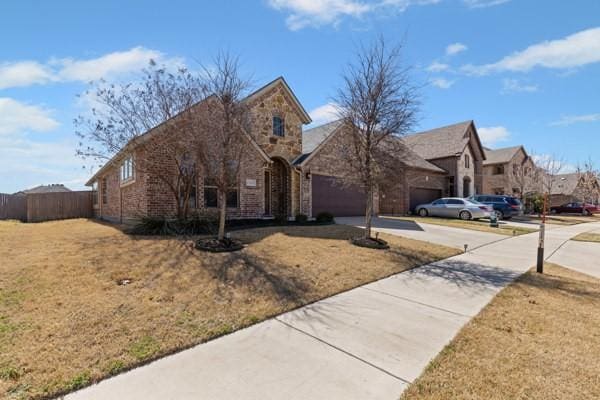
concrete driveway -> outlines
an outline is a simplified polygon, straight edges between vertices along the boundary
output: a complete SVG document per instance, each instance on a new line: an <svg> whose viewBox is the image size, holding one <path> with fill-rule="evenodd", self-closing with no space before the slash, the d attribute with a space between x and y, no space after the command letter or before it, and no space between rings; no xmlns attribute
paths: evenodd
<svg viewBox="0 0 600 400"><path fill-rule="evenodd" d="M561 247L549 258L549 262L551 262L600 279L600 243L584 242L571 240L567 242ZM600 230L593 232L599 234L600 234Z"/></svg>
<svg viewBox="0 0 600 400"><path fill-rule="evenodd" d="M477 314L498 292L535 263L537 234L533 233L495 242L457 256L395 275L323 300L193 348L162 359L66 396L70 400L128 399L133 400L175 399L320 400L398 399L403 391L471 318ZM557 228L548 232L546 243L547 254L554 252L577 234L600 228L600 223Z"/></svg>
<svg viewBox="0 0 600 400"><path fill-rule="evenodd" d="M379 232L420 240L456 248L463 249L466 243L469 249L473 249L501 240L508 239L508 236L504 235L458 228L423 223L396 219L373 217L372 223L373 229ZM336 222L340 224L344 224L364 228L364 217L337 217Z"/></svg>

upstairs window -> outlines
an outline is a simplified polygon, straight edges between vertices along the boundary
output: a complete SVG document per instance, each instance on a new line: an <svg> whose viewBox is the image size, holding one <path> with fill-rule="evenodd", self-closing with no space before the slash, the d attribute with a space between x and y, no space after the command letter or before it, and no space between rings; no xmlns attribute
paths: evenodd
<svg viewBox="0 0 600 400"><path fill-rule="evenodd" d="M128 156L123 162L121 165L120 170L120 174L121 182L126 182L132 180L134 177L133 158L132 156Z"/></svg>
<svg viewBox="0 0 600 400"><path fill-rule="evenodd" d="M273 119L273 134L274 136L283 137L285 136L285 127L284 122L282 118L278 116L274 116Z"/></svg>
<svg viewBox="0 0 600 400"><path fill-rule="evenodd" d="M494 175L503 175L504 173L504 165L497 165L494 167L493 174Z"/></svg>
<svg viewBox="0 0 600 400"><path fill-rule="evenodd" d="M464 160L465 164L465 168L468 169L470 168L470 158L468 154L465 154Z"/></svg>

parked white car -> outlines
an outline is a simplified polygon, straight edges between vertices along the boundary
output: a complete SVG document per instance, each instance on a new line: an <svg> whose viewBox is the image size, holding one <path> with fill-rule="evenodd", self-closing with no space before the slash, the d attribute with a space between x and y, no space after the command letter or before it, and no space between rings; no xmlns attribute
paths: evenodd
<svg viewBox="0 0 600 400"><path fill-rule="evenodd" d="M460 198L442 198L427 204L418 205L415 209L416 214L423 217L432 216L450 218L459 218L463 220L467 220L485 218L489 218L493 211L492 207L471 200Z"/></svg>

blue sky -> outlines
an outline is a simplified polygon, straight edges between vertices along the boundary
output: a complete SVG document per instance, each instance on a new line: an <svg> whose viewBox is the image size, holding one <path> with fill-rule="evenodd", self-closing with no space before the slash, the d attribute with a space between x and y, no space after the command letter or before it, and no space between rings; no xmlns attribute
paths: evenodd
<svg viewBox="0 0 600 400"><path fill-rule="evenodd" d="M77 97L94 78L128 81L152 58L166 64L184 63L192 68L200 62L207 63L221 48L240 55L246 73L252 74L257 87L282 74L318 124L330 118L330 104L346 62L351 59L357 44L382 35L390 42L403 42L405 63L411 66L415 83L423 84L421 118L415 130L423 130L474 118L486 144L495 148L521 144L536 154L561 156L573 167L591 157L600 163L600 2L596 0L368 0L296 0L194 1L172 0L168 2L143 0L90 2L6 0L0 6L0 192L12 192L39 184L62 182L73 188L82 188L90 172L81 168L87 164L75 156L76 141L72 119L89 108L89 103Z"/></svg>

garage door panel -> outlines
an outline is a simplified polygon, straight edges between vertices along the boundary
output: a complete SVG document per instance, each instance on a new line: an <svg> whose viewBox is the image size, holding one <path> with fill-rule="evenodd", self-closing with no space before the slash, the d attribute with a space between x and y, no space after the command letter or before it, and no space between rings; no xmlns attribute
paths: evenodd
<svg viewBox="0 0 600 400"><path fill-rule="evenodd" d="M412 212L417 205L429 203L433 201L442 197L442 190L438 189L422 188L410 188L410 209Z"/></svg>
<svg viewBox="0 0 600 400"><path fill-rule="evenodd" d="M343 185L341 179L330 176L316 175L312 174L312 212L314 217L321 212L329 212L338 217L364 215L366 204L366 197L363 191L355 187L350 187Z"/></svg>

